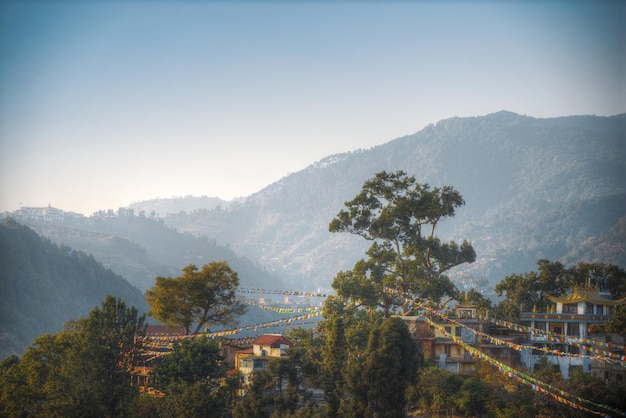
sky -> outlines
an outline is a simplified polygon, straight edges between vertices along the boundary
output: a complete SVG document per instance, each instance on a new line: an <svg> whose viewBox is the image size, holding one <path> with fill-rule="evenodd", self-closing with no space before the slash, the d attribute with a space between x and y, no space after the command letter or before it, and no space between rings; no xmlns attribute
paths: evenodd
<svg viewBox="0 0 626 418"><path fill-rule="evenodd" d="M626 112L626 3L617 1L267 1L131 0L71 1L0 0L0 212L17 210L21 206L49 206L90 215L97 210L116 209L138 201L177 196L215 196L226 200L251 194L330 155L369 148L418 131L428 125L450 117L479 116L505 110L540 118L586 114L608 116Z"/></svg>

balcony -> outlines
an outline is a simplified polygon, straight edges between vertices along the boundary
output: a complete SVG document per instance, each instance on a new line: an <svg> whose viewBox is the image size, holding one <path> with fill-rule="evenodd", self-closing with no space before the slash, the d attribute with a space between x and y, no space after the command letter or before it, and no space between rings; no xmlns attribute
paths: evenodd
<svg viewBox="0 0 626 418"><path fill-rule="evenodd" d="M526 312L522 312L520 315L520 321L529 321L536 320L534 321L575 322L594 323L603 322L609 320L612 315L577 314L569 313L548 313Z"/></svg>

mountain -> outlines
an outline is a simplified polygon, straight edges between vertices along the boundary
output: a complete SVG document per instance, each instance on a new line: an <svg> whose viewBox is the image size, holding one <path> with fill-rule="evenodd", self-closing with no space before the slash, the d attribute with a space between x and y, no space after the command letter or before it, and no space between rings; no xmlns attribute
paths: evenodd
<svg viewBox="0 0 626 418"><path fill-rule="evenodd" d="M538 259L577 261L571 256L590 238L606 236L626 214L626 113L612 117L576 116L540 119L504 111L480 117L450 118L428 126L415 134L396 139L374 148L330 156L265 188L239 204L165 216L164 222L181 232L209 237L262 264L266 269L284 277L295 288L329 287L335 274L341 270L349 269L362 257L368 243L355 236L328 233L328 224L344 205L358 193L363 183L380 171L402 170L433 187L451 185L463 195L466 205L458 210L455 217L440 224L438 235L441 239L470 240L477 252L477 262L453 271L452 279L467 285L473 282L496 283L507 275L534 270ZM576 256L604 263L604 255L587 253Z"/></svg>
<svg viewBox="0 0 626 418"><path fill-rule="evenodd" d="M215 240L202 236L196 236L186 233L180 233L164 224L160 218L135 215L133 211L121 210L116 214L103 212L87 218L77 218L71 217L61 220L50 221L29 219L19 219L40 234L59 244L66 245L93 255L95 259L114 272L122 276L143 292L154 285L156 276L177 277L182 274L182 268L190 264L201 266L212 261L227 261L232 269L238 273L241 287L283 288L282 281L249 259L238 255L230 248L217 244Z"/></svg>
<svg viewBox="0 0 626 418"><path fill-rule="evenodd" d="M121 298L129 306L134 306L143 314L148 308L142 293L121 277L106 269L91 256L68 247L54 244L49 240L40 236L31 229L18 223L10 218L6 218L0 225L0 359L11 354L20 354L39 334L59 332L68 320L85 317L109 295Z"/></svg>

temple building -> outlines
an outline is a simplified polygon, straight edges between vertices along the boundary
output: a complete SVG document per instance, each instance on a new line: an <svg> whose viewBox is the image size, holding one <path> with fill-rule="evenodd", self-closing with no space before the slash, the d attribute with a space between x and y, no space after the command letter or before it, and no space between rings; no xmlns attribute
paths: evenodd
<svg viewBox="0 0 626 418"><path fill-rule="evenodd" d="M520 320L535 328L551 333L580 338L587 338L590 325L604 322L610 319L616 307L626 303L626 298L615 300L611 298L610 293L601 291L597 288L576 289L570 294L563 297L547 296L553 304L548 307L547 312L543 313L532 312L528 313L521 313ZM543 333L532 334L532 339L537 340L546 339Z"/></svg>
<svg viewBox="0 0 626 418"><path fill-rule="evenodd" d="M520 358L526 367L532 370L540 359L545 357L549 363L558 365L563 379L568 379L570 367L575 366L582 366L583 373L591 373L592 363L591 359L585 356L592 353L580 352L579 344L588 338L590 326L608 321L612 316L615 309L620 305L626 304L626 297L618 300L612 299L609 292L604 291L598 286L592 287L589 280L585 288L575 288L571 294L561 297L546 295L551 302L544 313L534 312L521 312L520 317L520 322L540 331L530 333L530 342L524 343L572 354L582 354L580 357L548 355L544 351L529 349L521 353Z"/></svg>

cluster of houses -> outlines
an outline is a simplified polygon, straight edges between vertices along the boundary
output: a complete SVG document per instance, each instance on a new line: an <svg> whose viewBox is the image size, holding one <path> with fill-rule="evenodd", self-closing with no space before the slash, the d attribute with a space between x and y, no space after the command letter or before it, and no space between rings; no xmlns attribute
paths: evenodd
<svg viewBox="0 0 626 418"><path fill-rule="evenodd" d="M545 312L521 312L520 324L524 329L477 315L477 306L469 304L459 304L449 316L436 319L419 316L401 316L408 326L421 354L441 368L457 374L469 375L475 372L478 359L463 348L463 344L472 347L489 357L507 364L520 364L532 371L542 358L559 367L563 378L567 380L572 367L581 367L582 371L603 379L608 384L623 383L626 372L626 364L624 360L624 335L612 334L588 334L593 325L608 321L617 306L626 303L626 299L612 300L610 295L595 288L576 289L566 297L549 297L552 303ZM234 343L222 342L221 346L224 361L230 369L228 374L241 374L245 386L256 372L267 369L270 359L287 355L287 350L295 344L282 334L266 334L252 340L252 348L243 348ZM168 328L149 326L147 336L169 335L183 336L183 328ZM587 343L591 339L605 347L599 352L608 353L618 361L606 361L595 359L593 347ZM136 369L137 383L148 387L149 366Z"/></svg>
<svg viewBox="0 0 626 418"><path fill-rule="evenodd" d="M563 298L548 296L551 303L545 312L521 312L519 324L497 321L477 315L477 306L461 303L449 317L429 320L419 316L401 317L407 324L422 354L445 370L460 374L474 374L478 359L465 350L461 345L469 345L489 357L506 364L520 364L532 372L542 359L558 367L563 378L568 380L572 367L580 367L584 373L589 373L604 380L607 384L624 383L626 374L625 347L625 336L620 334L589 333L593 326L609 320L617 306L626 304L626 298L615 300L607 293L595 288L588 287L584 289L577 289Z"/></svg>
<svg viewBox="0 0 626 418"><path fill-rule="evenodd" d="M269 361L273 358L286 356L289 348L294 346L293 342L281 334L265 334L252 341L252 348L243 348L236 343L226 340L219 342L222 351L223 361L229 368L227 375L241 374L242 382L244 387L248 385L252 376L257 372L267 370ZM176 338L184 336L184 327L147 326L146 337L167 337ZM149 364L134 368L135 381L139 387L154 392L150 387L149 379L152 368Z"/></svg>

